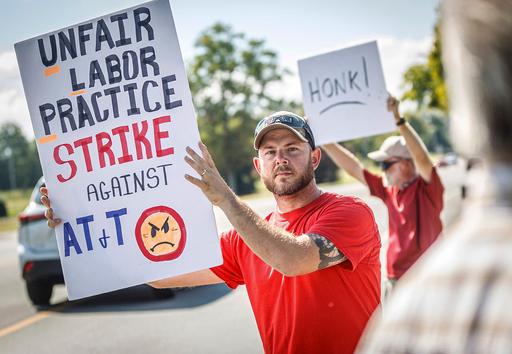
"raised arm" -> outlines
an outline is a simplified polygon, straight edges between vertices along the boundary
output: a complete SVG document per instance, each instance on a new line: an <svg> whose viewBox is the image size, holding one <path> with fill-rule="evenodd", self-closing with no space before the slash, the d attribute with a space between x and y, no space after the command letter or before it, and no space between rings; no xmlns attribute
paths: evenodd
<svg viewBox="0 0 512 354"><path fill-rule="evenodd" d="M397 123L399 132L404 138L414 163L422 179L430 183L433 165L426 147L417 133L409 123L402 121L399 112L399 102L397 99L390 95L387 102L388 106L388 110L392 112L396 123Z"/></svg>
<svg viewBox="0 0 512 354"><path fill-rule="evenodd" d="M210 201L221 208L233 226L250 249L266 263L283 274L289 276L294 276L308 273L340 263L347 259L329 240L321 235L314 234L294 235L280 228L271 225L259 216L247 205L236 196L227 185L219 173L206 147L200 142L201 156L191 149L187 148L189 156L185 158L189 165L197 171L201 178L186 175L186 179L200 188Z"/></svg>
<svg viewBox="0 0 512 354"><path fill-rule="evenodd" d="M322 148L329 156L337 166L343 169L353 177L362 183L366 185L366 181L364 177L364 168L362 164L355 155L351 153L348 149L339 144L327 144L322 146Z"/></svg>

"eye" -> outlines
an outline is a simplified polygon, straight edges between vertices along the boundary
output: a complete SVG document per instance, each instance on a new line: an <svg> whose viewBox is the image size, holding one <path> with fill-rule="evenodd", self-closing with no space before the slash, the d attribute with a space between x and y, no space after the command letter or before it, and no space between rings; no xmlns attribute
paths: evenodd
<svg viewBox="0 0 512 354"><path fill-rule="evenodd" d="M161 229L159 228L150 222L147 223L150 225L151 229L151 235L153 238L156 237L156 233Z"/></svg>
<svg viewBox="0 0 512 354"><path fill-rule="evenodd" d="M169 231L169 227L168 222L169 218L168 216L161 228L161 230L165 233L167 233Z"/></svg>
<svg viewBox="0 0 512 354"><path fill-rule="evenodd" d="M288 150L290 152L294 152L298 150L298 148L296 147L289 147Z"/></svg>

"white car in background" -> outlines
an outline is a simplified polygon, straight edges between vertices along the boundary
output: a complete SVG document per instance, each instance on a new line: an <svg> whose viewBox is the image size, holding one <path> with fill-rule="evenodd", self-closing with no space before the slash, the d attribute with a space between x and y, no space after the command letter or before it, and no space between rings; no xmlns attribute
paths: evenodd
<svg viewBox="0 0 512 354"><path fill-rule="evenodd" d="M42 176L35 186L30 198L29 204L18 216L20 226L18 232L18 249L19 263L22 276L26 284L27 295L35 306L47 306L49 305L54 285L64 283L63 274L54 230L48 227L44 214L45 208L40 201L41 196L39 191L40 187L44 185L44 180ZM157 298L167 298L172 297L174 293L172 289L155 289L151 288Z"/></svg>

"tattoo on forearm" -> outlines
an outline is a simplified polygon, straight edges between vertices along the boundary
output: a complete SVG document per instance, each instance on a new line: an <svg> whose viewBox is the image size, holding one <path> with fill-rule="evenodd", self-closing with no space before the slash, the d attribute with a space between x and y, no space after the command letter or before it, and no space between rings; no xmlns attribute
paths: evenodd
<svg viewBox="0 0 512 354"><path fill-rule="evenodd" d="M320 263L319 261L318 269L323 269L340 263L346 260L347 258L344 254L339 251L333 243L326 238L320 235L316 234L307 234L315 243L319 249Z"/></svg>

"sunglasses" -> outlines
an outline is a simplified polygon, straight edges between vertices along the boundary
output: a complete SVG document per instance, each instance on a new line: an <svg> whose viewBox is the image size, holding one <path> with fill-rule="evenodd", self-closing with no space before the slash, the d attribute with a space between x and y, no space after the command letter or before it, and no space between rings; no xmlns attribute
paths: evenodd
<svg viewBox="0 0 512 354"><path fill-rule="evenodd" d="M402 160L394 160L392 161L384 161L380 162L380 166L383 171L385 171L389 169L390 167L396 163L400 162Z"/></svg>
<svg viewBox="0 0 512 354"><path fill-rule="evenodd" d="M315 144L312 131L307 122L300 118L295 116L289 115L279 115L268 117L260 121L256 126L254 136L256 137L260 132L263 129L270 125L278 123L283 124L295 129L296 130L301 129L304 131L299 131L308 141L310 145L314 148Z"/></svg>

